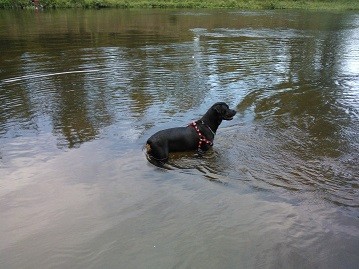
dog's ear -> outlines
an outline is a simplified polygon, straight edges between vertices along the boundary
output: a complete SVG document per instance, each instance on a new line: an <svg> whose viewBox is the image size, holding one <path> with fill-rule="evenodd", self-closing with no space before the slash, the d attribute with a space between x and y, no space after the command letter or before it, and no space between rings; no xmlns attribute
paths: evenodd
<svg viewBox="0 0 359 269"><path fill-rule="evenodd" d="M223 107L225 106L229 107L224 103L216 103L214 107L214 109L218 114L223 115L225 113L226 109L226 108Z"/></svg>
<svg viewBox="0 0 359 269"><path fill-rule="evenodd" d="M222 114L222 110L223 110L221 106L219 105L218 105L214 108L215 110L218 114Z"/></svg>

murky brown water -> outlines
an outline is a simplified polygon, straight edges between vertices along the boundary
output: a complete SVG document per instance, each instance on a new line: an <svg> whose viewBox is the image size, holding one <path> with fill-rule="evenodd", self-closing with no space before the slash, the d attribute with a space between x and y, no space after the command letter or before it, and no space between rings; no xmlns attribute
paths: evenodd
<svg viewBox="0 0 359 269"><path fill-rule="evenodd" d="M347 268L358 268L359 258L359 13L258 12L195 10L104 10L95 11L67 10L41 13L0 11L0 268ZM203 114L216 101L225 101L239 112L233 121L223 123L217 132L214 148L201 159L191 153L173 154L166 170L148 164L142 149L147 138L160 129L185 125Z"/></svg>

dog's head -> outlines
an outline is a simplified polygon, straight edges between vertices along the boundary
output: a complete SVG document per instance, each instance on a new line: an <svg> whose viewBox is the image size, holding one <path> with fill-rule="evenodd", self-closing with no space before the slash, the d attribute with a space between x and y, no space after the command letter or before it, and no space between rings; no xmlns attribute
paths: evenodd
<svg viewBox="0 0 359 269"><path fill-rule="evenodd" d="M219 103L215 103L212 107L213 110L216 111L221 118L221 119L226 120L232 120L236 113L236 111L229 108L229 107L226 103L222 102L217 102Z"/></svg>

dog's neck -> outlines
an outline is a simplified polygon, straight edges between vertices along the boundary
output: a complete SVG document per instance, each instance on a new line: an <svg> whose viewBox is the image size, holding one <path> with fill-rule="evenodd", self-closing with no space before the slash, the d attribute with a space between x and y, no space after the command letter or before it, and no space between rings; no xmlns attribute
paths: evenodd
<svg viewBox="0 0 359 269"><path fill-rule="evenodd" d="M210 128L210 130L214 133L216 133L217 130L222 121L222 117L219 117L218 113L212 109L209 109L203 116L200 120L201 121Z"/></svg>
<svg viewBox="0 0 359 269"><path fill-rule="evenodd" d="M213 136L214 137L216 133L216 132L212 130L213 129L202 120L199 120L195 123L203 125L210 131Z"/></svg>

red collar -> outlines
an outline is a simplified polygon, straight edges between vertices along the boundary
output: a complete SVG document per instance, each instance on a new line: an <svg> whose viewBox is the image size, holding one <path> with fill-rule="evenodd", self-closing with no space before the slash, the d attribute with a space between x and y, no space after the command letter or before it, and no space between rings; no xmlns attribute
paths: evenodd
<svg viewBox="0 0 359 269"><path fill-rule="evenodd" d="M188 125L191 126L196 130L196 131L199 137L199 140L198 149L201 149L202 144L204 143L210 145L208 146L213 146L213 142L207 139L201 132L198 127L196 122L195 121Z"/></svg>

